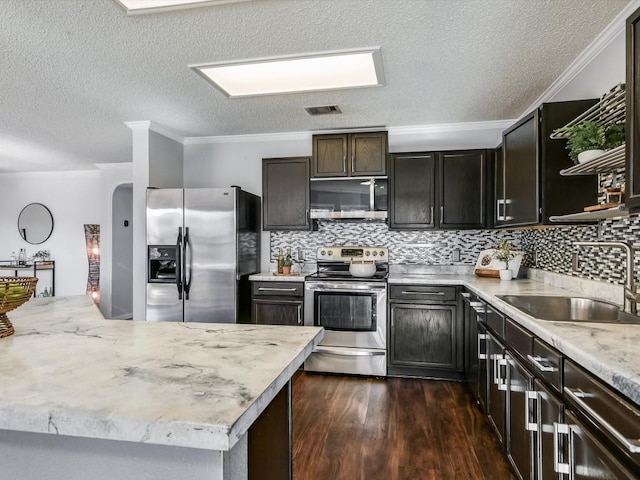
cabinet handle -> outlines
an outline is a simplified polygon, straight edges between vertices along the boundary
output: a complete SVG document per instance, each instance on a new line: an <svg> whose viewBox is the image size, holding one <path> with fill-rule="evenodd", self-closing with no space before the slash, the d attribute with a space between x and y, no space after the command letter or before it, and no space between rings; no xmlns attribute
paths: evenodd
<svg viewBox="0 0 640 480"><path fill-rule="evenodd" d="M573 390L567 387L564 387L564 392L576 403L599 423L631 453L640 453L640 439L628 439L589 406L583 399L593 395L585 392L580 389Z"/></svg>
<svg viewBox="0 0 640 480"><path fill-rule="evenodd" d="M435 223L434 218L434 208L432 205L430 208L430 221L431 223Z"/></svg>
<svg viewBox="0 0 640 480"><path fill-rule="evenodd" d="M528 431L538 432L537 414L535 417L533 422L531 422L531 411L530 404L533 403L534 405L534 412L535 410L535 404L538 400L538 393L535 391L531 391L527 390L525 394L526 395L525 402L525 429Z"/></svg>
<svg viewBox="0 0 640 480"><path fill-rule="evenodd" d="M482 353L482 346L481 342L484 340L486 341L488 338L488 334L478 334L478 360L487 360L486 347L484 353Z"/></svg>
<svg viewBox="0 0 640 480"><path fill-rule="evenodd" d="M503 391L508 391L507 379L506 378L507 374L506 371L508 363L506 358L499 358L498 361L498 390ZM505 367L505 371L504 378L502 375L502 367Z"/></svg>
<svg viewBox="0 0 640 480"><path fill-rule="evenodd" d="M285 288L265 287L260 287L259 286L258 291L267 291L286 292L295 292L297 288Z"/></svg>
<svg viewBox="0 0 640 480"><path fill-rule="evenodd" d="M461 295L465 298L470 298L471 296L471 294L467 292L462 292Z"/></svg>
<svg viewBox="0 0 640 480"><path fill-rule="evenodd" d="M302 323L302 307L299 303L297 309L298 309L297 314L297 321L298 325L301 325Z"/></svg>
<svg viewBox="0 0 640 480"><path fill-rule="evenodd" d="M440 206L440 224L443 224L444 222L444 206Z"/></svg>
<svg viewBox="0 0 640 480"><path fill-rule="evenodd" d="M527 355L527 357L532 364L539 370L542 372L553 372L557 369L551 365L548 360L544 358L539 356L535 356Z"/></svg>
<svg viewBox="0 0 640 480"><path fill-rule="evenodd" d="M347 157L346 155L347 154L343 155L343 172L346 173L347 173L347 165L346 161Z"/></svg>
<svg viewBox="0 0 640 480"><path fill-rule="evenodd" d="M443 292L430 292L410 291L404 291L400 292L403 294L414 295L418 295L437 296L443 296L446 294Z"/></svg>
<svg viewBox="0 0 640 480"><path fill-rule="evenodd" d="M570 431L569 425L555 422L553 424L553 439L554 461L554 472L562 474L570 474L570 463L561 463L560 458L562 449L562 445L560 443L560 435L569 435Z"/></svg>

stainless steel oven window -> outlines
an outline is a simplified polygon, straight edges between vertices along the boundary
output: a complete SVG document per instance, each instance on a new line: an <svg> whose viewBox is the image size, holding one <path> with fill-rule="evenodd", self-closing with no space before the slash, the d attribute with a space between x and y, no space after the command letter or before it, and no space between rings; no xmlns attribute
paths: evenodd
<svg viewBox="0 0 640 480"><path fill-rule="evenodd" d="M376 294L363 292L315 292L314 298L315 322L316 326L321 326L328 330L337 331L362 332L371 332L377 330Z"/></svg>

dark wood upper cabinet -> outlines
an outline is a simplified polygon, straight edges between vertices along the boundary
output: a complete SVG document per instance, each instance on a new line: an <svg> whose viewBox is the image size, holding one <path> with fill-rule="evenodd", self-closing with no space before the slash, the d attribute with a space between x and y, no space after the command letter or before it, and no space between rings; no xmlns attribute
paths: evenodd
<svg viewBox="0 0 640 480"><path fill-rule="evenodd" d="M574 165L566 149L566 142L562 140L553 140L549 138L553 131L563 126L595 104L598 100L580 100L544 104L538 109L523 118L503 133L502 154L496 161L496 211L495 226L513 226L543 224L550 224L550 217L582 211L585 206L597 204L597 176L561 176L560 171Z"/></svg>
<svg viewBox="0 0 640 480"><path fill-rule="evenodd" d="M395 154L389 155L389 228L394 229L428 229L437 228L450 229L483 228L486 224L487 201L486 196L486 184L488 168L486 149L465 151Z"/></svg>
<svg viewBox="0 0 640 480"><path fill-rule="evenodd" d="M312 177L325 177L386 175L387 132L361 132L361 133L313 135L313 156Z"/></svg>
<svg viewBox="0 0 640 480"><path fill-rule="evenodd" d="M426 229L435 227L436 177L436 154L432 153L414 154L391 154L389 161L389 201L388 212L389 228L394 229Z"/></svg>
<svg viewBox="0 0 640 480"><path fill-rule="evenodd" d="M440 201L439 224L440 228L481 228L485 227L487 154L486 150L476 150L474 151L446 152L439 155L439 172L440 182L439 197Z"/></svg>
<svg viewBox="0 0 640 480"><path fill-rule="evenodd" d="M625 183L626 187L625 200L626 205L636 211L640 206L640 84L640 8L627 19L626 30L626 160Z"/></svg>
<svg viewBox="0 0 640 480"><path fill-rule="evenodd" d="M263 159L262 165L263 187L263 230L311 230L311 222L309 218L309 189L310 167L311 160L307 157L295 157L291 158L281 158Z"/></svg>

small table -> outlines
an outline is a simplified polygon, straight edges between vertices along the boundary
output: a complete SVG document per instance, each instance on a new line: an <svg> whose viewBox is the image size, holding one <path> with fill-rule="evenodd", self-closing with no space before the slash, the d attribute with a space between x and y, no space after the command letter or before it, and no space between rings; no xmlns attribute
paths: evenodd
<svg viewBox="0 0 640 480"><path fill-rule="evenodd" d="M55 261L49 260L44 261L34 261L33 264L21 265L22 266L15 265L11 265L9 261L0 261L0 271L4 271L8 270L14 272L14 276L20 276L18 272L25 271L32 271L34 277L38 277L38 271L48 270L52 271L51 290L51 296L55 296ZM36 297L36 293L34 290L34 297Z"/></svg>

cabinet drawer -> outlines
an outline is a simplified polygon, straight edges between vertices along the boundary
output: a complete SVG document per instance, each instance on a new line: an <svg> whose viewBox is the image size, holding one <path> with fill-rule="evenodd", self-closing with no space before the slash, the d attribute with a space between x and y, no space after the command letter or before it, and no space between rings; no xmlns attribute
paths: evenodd
<svg viewBox="0 0 640 480"><path fill-rule="evenodd" d="M536 375L544 379L558 392L562 392L562 357L560 353L536 338L533 339L533 354L528 356L527 358Z"/></svg>
<svg viewBox="0 0 640 480"><path fill-rule="evenodd" d="M529 355L532 355L533 349L533 341L534 337L533 335L510 319L506 317L505 322L505 341L513 351L519 354L522 358L527 359Z"/></svg>
<svg viewBox="0 0 640 480"><path fill-rule="evenodd" d="M621 395L606 386L590 374L584 371L570 360L565 360L564 365L564 398L574 406L574 410L582 412L586 416L597 426L597 430L605 435L618 446L622 454L632 461L636 468L640 468L640 408L628 401Z"/></svg>
<svg viewBox="0 0 640 480"><path fill-rule="evenodd" d="M435 286L413 285L390 285L389 297L396 300L409 300L429 302L448 302L456 300L456 287L452 286Z"/></svg>
<svg viewBox="0 0 640 480"><path fill-rule="evenodd" d="M283 282L261 281L255 281L252 290L254 296L289 296L302 297L304 294L304 282Z"/></svg>
<svg viewBox="0 0 640 480"><path fill-rule="evenodd" d="M500 338L504 338L504 323L505 319L504 315L487 305L485 316L485 322Z"/></svg>

